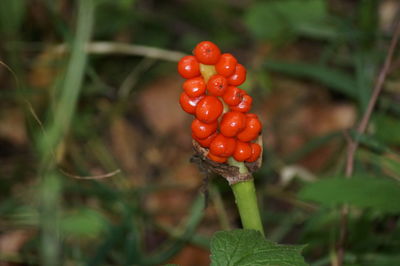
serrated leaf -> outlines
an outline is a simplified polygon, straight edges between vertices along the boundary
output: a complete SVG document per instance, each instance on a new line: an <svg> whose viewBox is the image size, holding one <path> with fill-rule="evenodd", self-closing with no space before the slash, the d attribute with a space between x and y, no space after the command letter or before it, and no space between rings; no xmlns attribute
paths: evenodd
<svg viewBox="0 0 400 266"><path fill-rule="evenodd" d="M279 39L282 34L285 34L289 31L294 31L299 27L300 27L321 21L326 17L326 7L325 0L278 0L280 1L260 2L255 2L247 11L245 15L245 21L251 32L259 39Z"/></svg>
<svg viewBox="0 0 400 266"><path fill-rule="evenodd" d="M211 241L211 266L298 266L307 265L301 255L302 246L296 246L280 245L267 240L258 232L254 230L246 230L236 229L238 230L216 232Z"/></svg>
<svg viewBox="0 0 400 266"><path fill-rule="evenodd" d="M387 213L400 213L400 187L398 182L383 178L365 177L355 177L351 178L339 177L323 179L305 186L299 193L299 197L304 200L309 200L317 202L325 206L333 206L346 203L363 208L370 208Z"/></svg>

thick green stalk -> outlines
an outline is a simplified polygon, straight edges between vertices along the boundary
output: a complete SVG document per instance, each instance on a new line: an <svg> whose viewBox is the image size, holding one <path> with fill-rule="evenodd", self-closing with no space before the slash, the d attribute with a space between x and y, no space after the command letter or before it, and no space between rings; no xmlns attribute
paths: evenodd
<svg viewBox="0 0 400 266"><path fill-rule="evenodd" d="M244 229L251 229L259 231L264 236L264 231L263 226L261 220L257 199L256 192L253 179L249 179L251 180L242 181L235 184L231 185L235 198L236 205L237 205L242 223ZM240 173L248 173L248 171L244 164L236 161L230 158L229 163L230 165L239 167Z"/></svg>
<svg viewBox="0 0 400 266"><path fill-rule="evenodd" d="M258 231L264 236L264 232L257 201L256 192L253 179L251 177L249 180L245 180L231 185L235 198L236 203L238 208L242 223L244 229L253 229ZM207 82L209 78L213 75L217 73L213 65L208 65L200 64L200 71L205 81ZM240 174L249 174L248 170L243 162L238 162L231 157L230 157L228 161L229 165L235 166L239 168Z"/></svg>

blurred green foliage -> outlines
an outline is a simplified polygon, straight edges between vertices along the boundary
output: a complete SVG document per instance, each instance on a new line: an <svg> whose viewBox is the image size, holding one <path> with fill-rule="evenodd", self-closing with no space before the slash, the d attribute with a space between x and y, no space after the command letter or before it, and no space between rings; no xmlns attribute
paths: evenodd
<svg viewBox="0 0 400 266"><path fill-rule="evenodd" d="M327 18L327 11L326 2L323 0L286 0L284 1L263 1L255 2L247 9L245 16L245 21L253 35L262 40L266 40L277 41L282 38L288 38L292 34L300 34L302 28L306 28L323 23Z"/></svg>
<svg viewBox="0 0 400 266"><path fill-rule="evenodd" d="M146 195L162 186L153 181L151 172L146 174L149 181L144 188L132 186L123 172L107 180L82 180L67 177L57 170L57 158L67 149L76 149L67 159L69 166L82 176L90 176L93 164L111 172L121 163L110 154L110 144L106 136L111 123L121 117L129 119L157 143L156 139L138 118L138 107L134 104L137 94L158 77L175 74L175 63L152 60L141 57L88 55L83 48L89 40L137 44L189 53L197 42L207 39L217 43L223 50L237 54L239 60L248 64L249 78L245 88L254 93L259 108L274 91L275 75L317 85L328 92L333 101L351 103L356 106L358 115L362 114L369 100L376 76L381 67L392 32L379 25L379 7L384 1L371 0L353 1L340 0L330 1L319 0L187 1L103 0L68 1L1 0L0 5L0 60L10 66L17 76L19 88L8 71L0 72L4 85L0 90L0 104L4 110L13 104L24 110L29 143L23 148L1 149L5 172L0 177L0 229L2 233L21 228L33 233L15 258L0 253L0 261L39 265L157 265L166 263L189 243L209 247L209 236L195 231L203 218L204 196L195 197L187 216L177 230L161 228L142 203ZM399 251L400 246L399 195L400 162L399 157L399 92L396 86L400 76L396 67L390 74L394 87L390 90L385 86L367 133L359 136L350 130L349 135L361 143L355 164L356 179L343 179L345 144L342 132L330 132L314 138L290 154L283 155L267 145L265 164L256 175L268 239L291 244L307 244L303 254L311 265L330 265L332 252L338 236L339 218L338 204L349 203L354 211L349 218L349 241L346 247L345 265L400 265ZM273 178L286 166L300 163L307 155L334 141L340 149L327 167L316 173L318 181L312 182L296 179L286 188ZM67 43L70 50L67 56L53 58L50 84L45 88L38 88L30 82L30 71L37 66L34 61L49 45ZM223 181L215 180L214 184L228 207L232 200ZM122 93L121 84L133 70L137 70L137 82ZM146 246L158 236L157 232L162 230L164 238L151 247ZM288 47L299 50L302 56L287 56ZM34 111L25 103L32 102ZM278 188L275 194L269 188ZM12 164L18 166L8 171ZM155 165L154 172L160 171Z"/></svg>

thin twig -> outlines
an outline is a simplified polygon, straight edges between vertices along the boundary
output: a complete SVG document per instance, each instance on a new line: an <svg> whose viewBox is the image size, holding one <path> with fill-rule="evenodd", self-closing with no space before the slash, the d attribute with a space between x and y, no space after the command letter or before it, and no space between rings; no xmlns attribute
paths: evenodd
<svg viewBox="0 0 400 266"><path fill-rule="evenodd" d="M400 21L398 21L395 29L385 61L382 67L377 79L370 99L367 107L360 122L357 127L356 131L359 135L364 134L366 130L373 111L379 96L383 88L384 82L390 69L395 49L399 40L400 34ZM344 251L345 253L344 246L347 236L347 224L349 209L349 205L342 206L341 214L340 229L339 239L337 247L338 257L338 264L339 266L343 265ZM353 174L354 170L354 161L355 153L359 145L358 140L348 140L347 156L345 173L347 178L351 178Z"/></svg>
<svg viewBox="0 0 400 266"><path fill-rule="evenodd" d="M152 66L153 66L157 59L144 57L142 61L138 63L136 67L131 71L122 83L119 90L118 91L118 95L120 98L124 98L128 97L128 96L135 85L139 80L141 74L146 71Z"/></svg>
<svg viewBox="0 0 400 266"><path fill-rule="evenodd" d="M144 56L144 57L157 59L176 62L180 60L185 54L181 52L162 49L154 47L114 42L90 42L85 45L85 52L92 54L114 54L129 55ZM55 46L53 51L58 54L63 54L68 50L68 46L65 44L62 44Z"/></svg>
<svg viewBox="0 0 400 266"><path fill-rule="evenodd" d="M111 177L121 172L121 170L119 169L116 170L105 174L100 175L82 176L75 175L67 172L60 168L58 168L59 171L66 176L77 179L92 180L96 180Z"/></svg>

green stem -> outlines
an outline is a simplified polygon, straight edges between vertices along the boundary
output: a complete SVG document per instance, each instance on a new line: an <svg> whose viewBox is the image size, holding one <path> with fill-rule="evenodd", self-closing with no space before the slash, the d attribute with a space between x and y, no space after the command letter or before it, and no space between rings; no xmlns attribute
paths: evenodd
<svg viewBox="0 0 400 266"><path fill-rule="evenodd" d="M244 229L251 229L259 231L263 235L265 235L262 223L258 206L256 192L253 179L244 181L231 185L235 197L235 201L237 205L242 223ZM230 158L229 163L230 165L239 167L240 173L248 173L248 171L244 164L236 161Z"/></svg>
<svg viewBox="0 0 400 266"><path fill-rule="evenodd" d="M239 182L235 184L231 185L235 198L236 203L238 208L242 223L244 229L253 229L258 231L264 236L264 232L257 201L256 193L253 179L252 179ZM208 65L200 64L200 71L205 81L207 82L209 78L213 75L217 73L213 65ZM243 162L238 162L231 157L230 157L228 161L229 165L238 167L241 174L247 174L249 173L247 168ZM224 113L228 110L227 106L225 104L224 109Z"/></svg>

